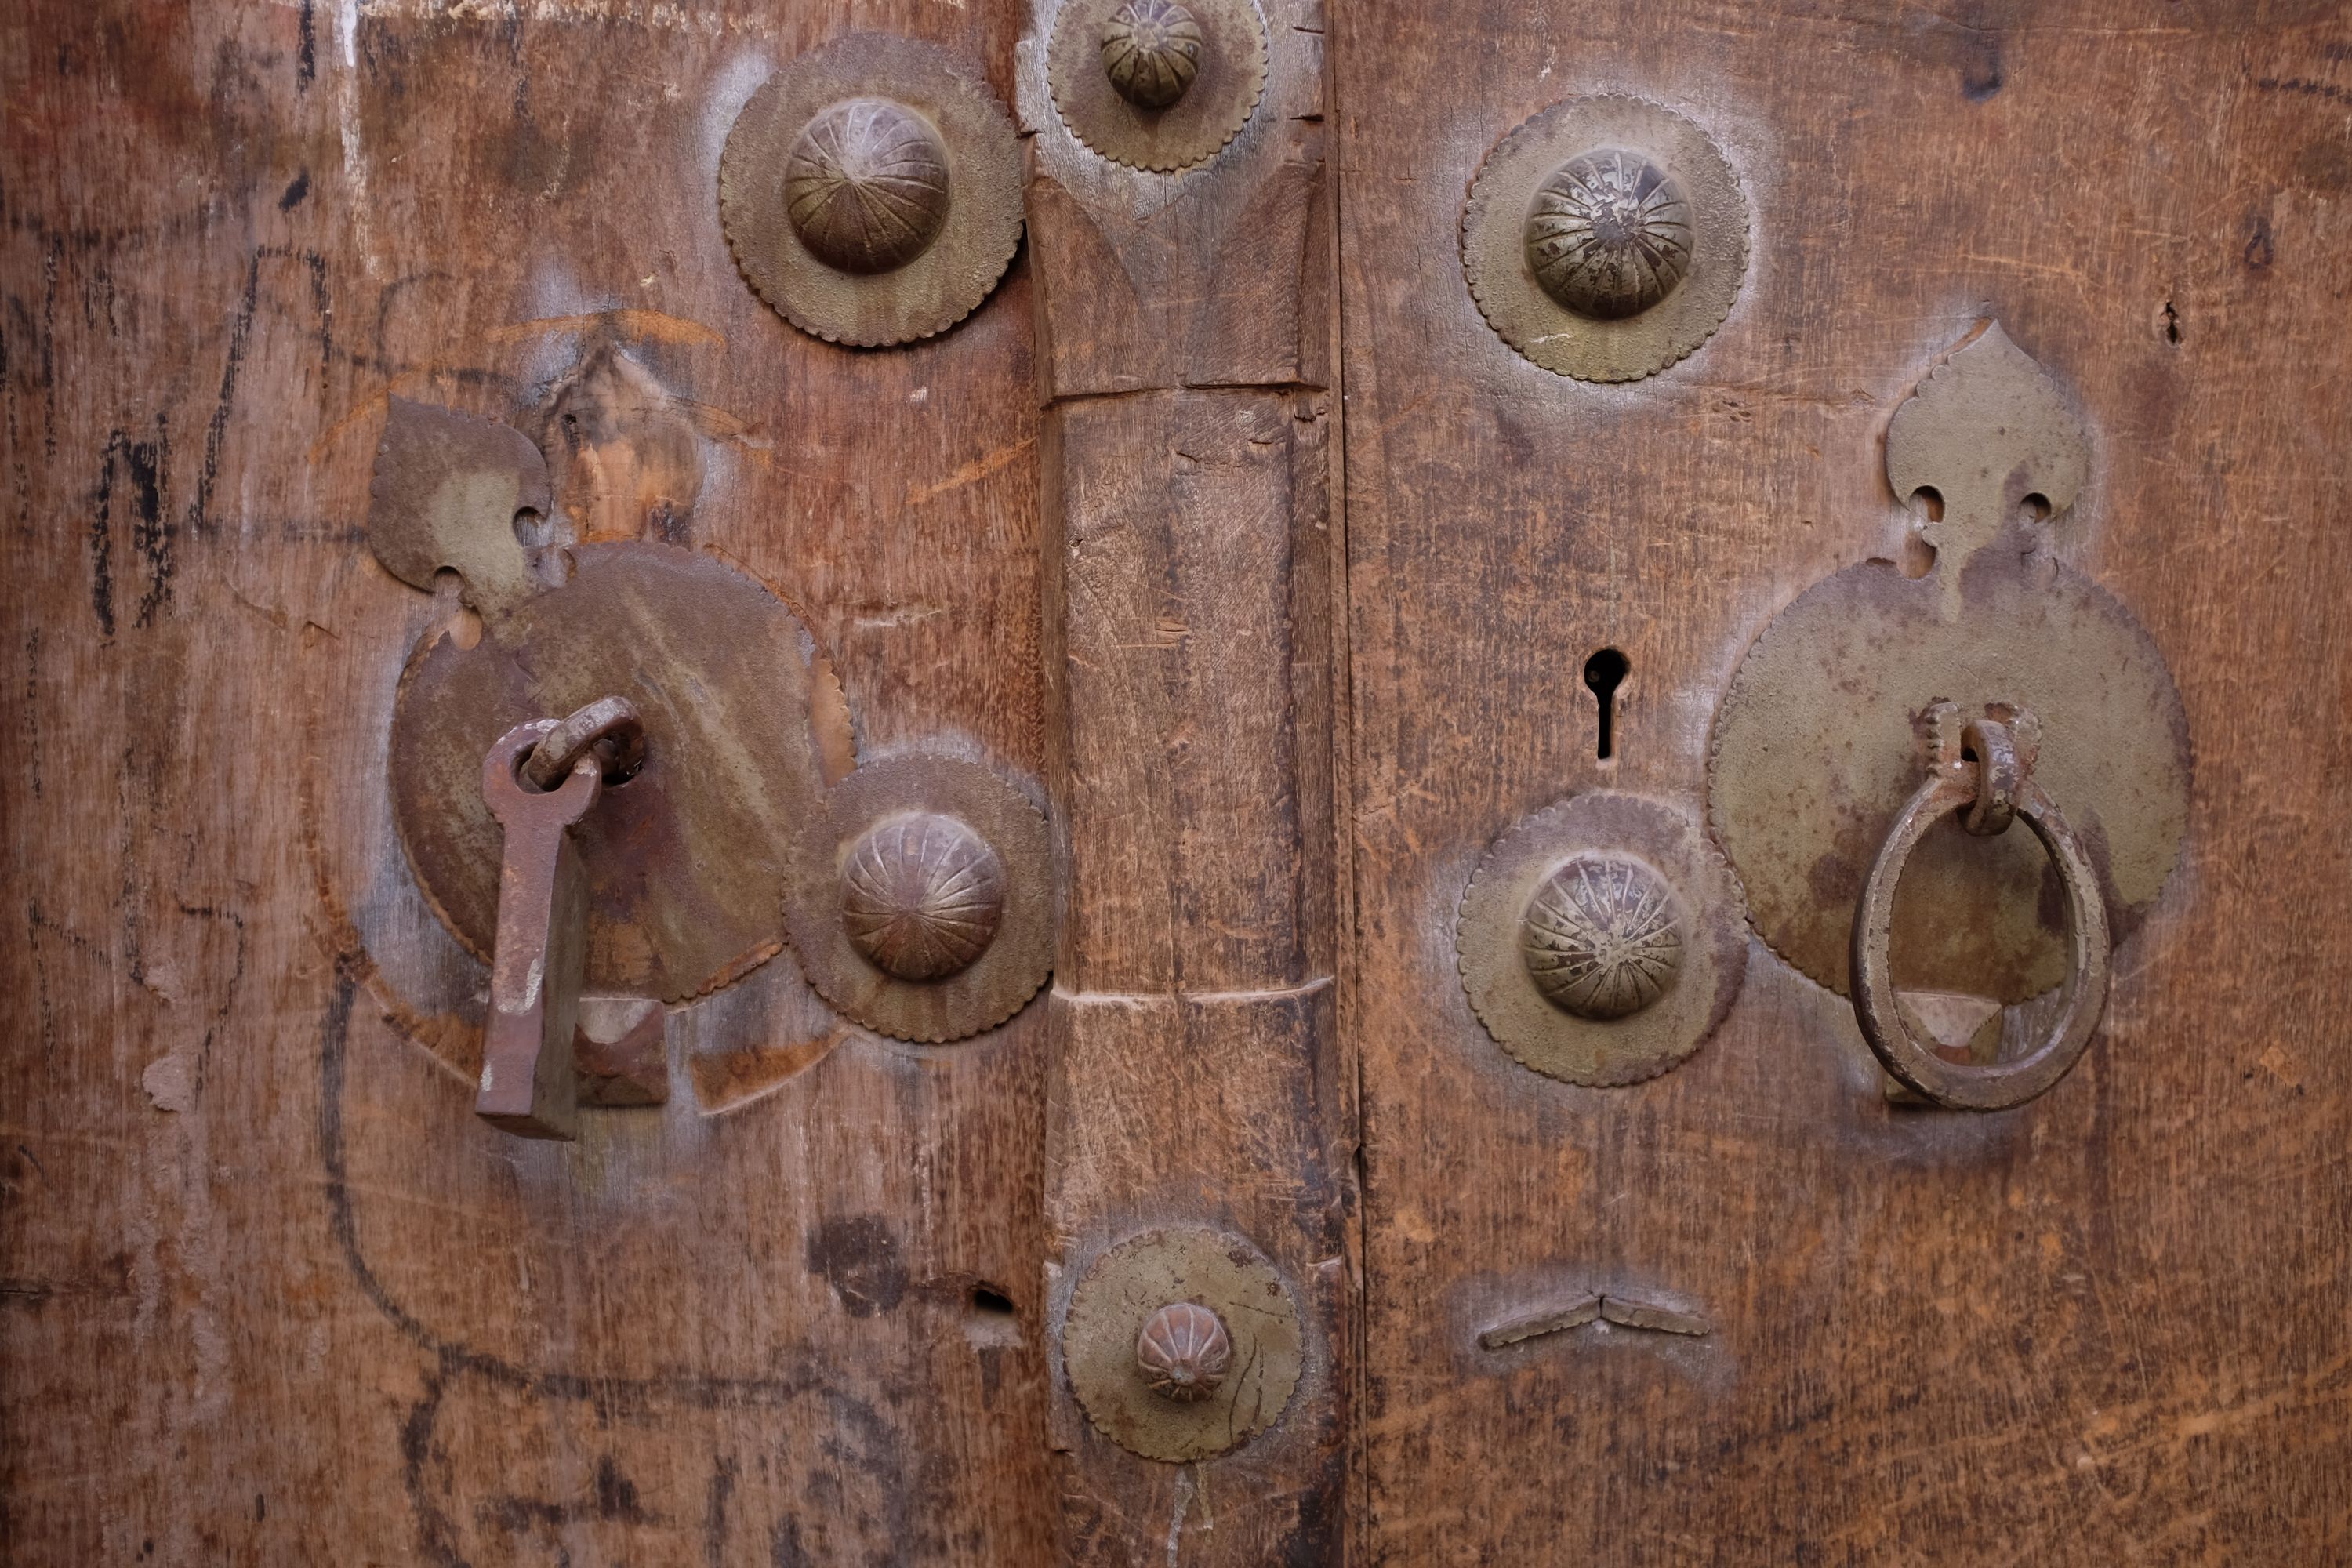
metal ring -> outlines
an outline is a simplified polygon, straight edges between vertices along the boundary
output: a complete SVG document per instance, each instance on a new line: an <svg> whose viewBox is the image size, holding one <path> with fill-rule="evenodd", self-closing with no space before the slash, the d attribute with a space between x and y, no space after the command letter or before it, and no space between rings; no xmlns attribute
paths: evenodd
<svg viewBox="0 0 2352 1568"><path fill-rule="evenodd" d="M2048 794L2029 777L2014 791L2013 805L2062 873L2071 950L2066 1009L2047 1041L2018 1060L1985 1065L1948 1062L1915 1035L1902 1015L1894 981L1891 953L1894 908L1902 868L1919 839L1944 816L1979 806L1979 764L1967 764L1933 776L1912 796L1876 854L1857 907L1851 944L1853 1006L1865 1040L1889 1073L1937 1105L1955 1110L1990 1110L2012 1108L2044 1092L2063 1079L2081 1057L2102 1016L2108 984L2111 947L2106 910L2095 870Z"/></svg>
<svg viewBox="0 0 2352 1568"><path fill-rule="evenodd" d="M632 775L643 763L646 746L641 717L632 703L620 697L605 697L592 702L553 724L523 763L522 773L533 787L542 792L555 788L593 747L605 782L618 782Z"/></svg>

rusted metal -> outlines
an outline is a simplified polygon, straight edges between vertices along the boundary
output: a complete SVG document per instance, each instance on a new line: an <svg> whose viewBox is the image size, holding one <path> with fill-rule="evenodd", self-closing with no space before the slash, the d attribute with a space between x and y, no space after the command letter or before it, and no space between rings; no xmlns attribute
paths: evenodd
<svg viewBox="0 0 2352 1568"><path fill-rule="evenodd" d="M991 293L1017 248L1024 221L1021 147L1010 117L990 90L979 65L936 45L877 32L838 37L788 62L751 96L730 131L720 164L719 195L722 223L739 268L760 296L799 329L830 342L859 346L890 345L931 336L960 322Z"/></svg>
<svg viewBox="0 0 2352 1568"><path fill-rule="evenodd" d="M1204 163L1229 144L1248 122L1264 92L1269 68L1265 24L1254 0L1189 0L1183 6L1140 0L1062 0L1047 42L1048 83L1059 116L1074 136L1100 156L1141 171L1171 173Z"/></svg>
<svg viewBox="0 0 2352 1568"><path fill-rule="evenodd" d="M585 985L597 992L683 1001L734 978L780 951L784 934L778 900L799 837L823 819L824 800L813 708L835 701L812 671L813 639L780 598L760 583L714 557L648 541L574 545L571 580L523 600L468 648L447 637L429 637L412 657L396 697L390 763L394 818L419 885L463 942L487 960L494 945L499 831L470 781L488 742L524 718L571 710L604 695L625 696L639 711L649 763L607 792L602 807L574 831L586 868L588 910Z"/></svg>
<svg viewBox="0 0 2352 1568"><path fill-rule="evenodd" d="M1824 987L1847 992L1855 906L1874 857L1917 783L1923 753L1947 743L1933 731L1939 700L1974 714L2012 701L2038 715L2044 732L2032 773L2065 809L2103 887L2114 931L2127 942L2166 885L2186 826L2190 761L2186 717L2163 657L2126 608L2053 553L2089 468L2084 428L2052 381L1992 324L1946 360L1895 414L1885 462L1899 496L1935 491L1941 516L1920 522L1917 555L1934 558L1916 576L1888 560L1860 563L1822 580L1780 613L1749 648L1716 715L1708 773L1709 824L1738 870L1757 931L1783 958ZM1906 986L2021 1004L2060 984L2069 965L2059 875L2024 836L1973 837L1957 821L1933 826L1911 857L1891 939Z"/></svg>
<svg viewBox="0 0 2352 1568"><path fill-rule="evenodd" d="M1690 120L1656 104L1626 96L1605 95L1563 100L1528 119L1489 152L1472 187L1460 224L1461 259L1469 289L1490 328L1527 359L1559 374L1593 382L1624 382L1652 375L1690 355L1719 328L1743 284L1748 258L1748 213L1738 179L1710 137Z"/></svg>
<svg viewBox="0 0 2352 1568"><path fill-rule="evenodd" d="M2020 753L2008 721L1990 715L1969 722L1961 747L1946 747L1928 760L1926 779L1900 814L1874 859L1856 910L1851 953L1855 1013L1866 1041L1887 1070L1917 1094L1949 1110L2007 1110L2045 1092L2073 1069L2095 1033L2107 992L2111 951L2105 901L2089 858L2058 808L2032 775L2031 752ZM2017 1059L1990 1063L1955 1062L1914 1033L1895 985L1892 939L1896 892L1910 852L1932 825L1955 813L1987 823L2022 818L2061 877L2071 962L2064 1008L2045 1040ZM1948 734L1954 726L1939 714L1939 731Z"/></svg>
<svg viewBox="0 0 2352 1568"><path fill-rule="evenodd" d="M496 942L476 1110L484 1120L513 1134L564 1140L576 1136L576 1091L572 1043L577 1022L586 921L585 884L571 830L595 805L604 788L596 762L583 755L557 790L541 792L520 777L521 757L556 728L553 721L537 720L516 726L499 737L480 761L481 792L489 812L504 831L499 885Z"/></svg>
<svg viewBox="0 0 2352 1568"><path fill-rule="evenodd" d="M633 776L643 763L646 750L642 719L634 705L623 698L607 696L587 704L559 721L523 760L522 774L536 789L554 789L583 755L593 752L604 783L619 784Z"/></svg>
<svg viewBox="0 0 2352 1568"><path fill-rule="evenodd" d="M1204 1227L1171 1227L1144 1232L1109 1247L1089 1266L1073 1291L1060 1333L1064 1370L1088 1418L1108 1438L1146 1458L1173 1462L1201 1459L1227 1451L1279 1420L1305 1368L1306 1349L1297 1307L1281 1276L1253 1244L1240 1236ZM1194 1397L1178 1398L1160 1389L1139 1339L1177 1303L1207 1312L1227 1334L1226 1370Z"/></svg>
<svg viewBox="0 0 2352 1568"><path fill-rule="evenodd" d="M652 998L584 994L580 999L573 1047L580 1103L605 1107L646 1106L666 1103L669 1094L667 1042L667 1009Z"/></svg>
<svg viewBox="0 0 2352 1568"><path fill-rule="evenodd" d="M396 397L391 398L372 479L367 531L372 552L393 576L428 592L445 568L460 574L464 601L488 620L497 621L560 576L540 528L553 513L547 466L539 447L508 425Z"/></svg>
<svg viewBox="0 0 2352 1568"><path fill-rule="evenodd" d="M1054 902L1051 842L1045 817L1029 799L986 767L963 759L908 754L867 762L830 791L821 820L803 841L783 900L787 928L805 974L834 1008L867 1027L901 1039L937 1043L964 1038L1001 1024L1025 1005L1051 973Z"/></svg>
<svg viewBox="0 0 2352 1568"><path fill-rule="evenodd" d="M1489 1034L1520 1063L1562 1081L1600 1088L1638 1082L1664 1072L1696 1051L1725 1017L1743 982L1748 942L1738 885L1693 814L1660 800L1594 790L1517 824L1491 847L1462 898L1457 922L1458 962L1465 989Z"/></svg>

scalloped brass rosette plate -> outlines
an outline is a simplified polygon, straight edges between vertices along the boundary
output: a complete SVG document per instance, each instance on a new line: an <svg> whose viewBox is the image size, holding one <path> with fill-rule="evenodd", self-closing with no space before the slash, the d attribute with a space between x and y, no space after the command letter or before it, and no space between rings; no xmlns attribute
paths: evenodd
<svg viewBox="0 0 2352 1568"><path fill-rule="evenodd" d="M1248 121L1264 91L1267 72L1266 25L1253 0L1063 0L1048 43L1048 74L1053 98L1063 121L1080 142L1105 158L1140 170L1170 174L1205 163L1231 142ZM1114 79L1129 40L1119 33L1133 21L1165 26L1159 13L1172 10L1187 37L1197 30L1197 49L1189 56L1197 71L1165 107L1148 108L1125 97ZM1111 48L1106 51L1106 27L1112 28Z"/></svg>
<svg viewBox="0 0 2352 1568"><path fill-rule="evenodd" d="M2119 947L2140 927L2173 869L2187 826L2191 768L2187 716L2160 651L2125 604L2047 549L2091 473L2085 427L2059 386L1994 323L1950 353L1898 408L1886 435L1885 472L1898 497L1935 491L1942 515L1916 528L1933 564L1916 578L1889 560L1859 561L1814 584L1777 615L1747 652L1715 716L1707 783L1709 825L1739 872L1758 934L1815 983L1845 994L1855 908L1877 850L1917 784L1922 757L1934 749L1926 717L1942 701L1973 715L1992 704L2020 705L2040 718L2043 738L2033 776L2061 806L2095 868ZM2060 985L2066 973L2065 901L2058 873L2030 833L1972 837L1950 821L1927 831L1906 863L1894 916L1892 962L1905 986L2019 1004Z"/></svg>
<svg viewBox="0 0 2352 1568"><path fill-rule="evenodd" d="M572 710L607 693L627 696L642 715L648 761L636 776L605 790L596 810L572 830L589 888L587 990L683 1001L733 980L780 950L784 933L773 901L797 836L818 812L823 791L814 707L824 696L800 620L768 587L712 556L662 543L630 540L573 545L572 578L486 616L476 645L432 634L414 652L398 685L391 740L390 787L400 839L427 900L467 949L488 962L496 931L503 835L479 784L483 755L500 735L523 721ZM491 509L500 535L512 528Z"/></svg>
<svg viewBox="0 0 2352 1568"><path fill-rule="evenodd" d="M932 336L960 322L992 291L1017 247L1024 222L1022 154L1013 122L974 63L932 44L884 34L847 35L791 60L753 94L730 132L719 172L719 207L738 268L764 300L799 329L832 342L884 347Z"/></svg>
<svg viewBox="0 0 2352 1568"><path fill-rule="evenodd" d="M897 1038L928 1044L959 1040L994 1027L1017 1013L1046 981L1052 963L1053 889L1051 843L1045 818L1020 791L979 763L936 755L904 755L866 762L833 787L819 828L803 839L784 900L785 926L809 981L835 1009L868 1028Z"/></svg>
<svg viewBox="0 0 2352 1568"><path fill-rule="evenodd" d="M1147 1458L1181 1463L1223 1454L1272 1426L1286 1408L1304 1367L1303 1332L1296 1306L1273 1265L1247 1239L1227 1233L1190 1226L1149 1230L1109 1247L1093 1262L1074 1289L1062 1331L1063 1363L1072 1388L1094 1426L1112 1441ZM1230 1371L1205 1398L1182 1402L1155 1392L1138 1359L1138 1336L1155 1311L1174 1301L1207 1307L1222 1321L1231 1341Z"/></svg>
<svg viewBox="0 0 2352 1568"><path fill-rule="evenodd" d="M1492 846L1462 898L1457 922L1458 963L1465 992L1490 1035L1517 1061L1555 1079L1591 1087L1624 1086L1661 1074L1695 1052L1727 1016L1744 979L1748 938L1738 883L1694 816L1673 805L1643 796L1598 790L1579 795L1518 823Z"/></svg>
<svg viewBox="0 0 2352 1568"><path fill-rule="evenodd" d="M1565 100L1526 121L1490 152L1475 179L1461 222L1462 262L1470 291L1491 328L1524 357L1561 375L1600 384L1640 380L1678 362L1701 346L1722 323L1742 285L1748 257L1748 208L1733 171L1706 134L1688 119L1655 104L1623 95Z"/></svg>

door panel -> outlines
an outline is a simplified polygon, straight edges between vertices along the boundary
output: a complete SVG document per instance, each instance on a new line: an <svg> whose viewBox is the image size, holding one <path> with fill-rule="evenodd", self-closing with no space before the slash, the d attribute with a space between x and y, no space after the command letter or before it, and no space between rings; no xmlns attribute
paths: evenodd
<svg viewBox="0 0 2352 1568"><path fill-rule="evenodd" d="M776 65L845 29L845 7L478 8L300 5L18 9L6 23L10 694L8 1016L2 1556L37 1562L1018 1562L1046 1554L1040 1238L1044 1041L1039 1011L959 1046L906 1046L847 1025L810 991L789 952L669 1019L669 1103L588 1112L577 1144L520 1143L471 1113L482 973L427 908L391 825L390 704L411 646L450 609L379 568L363 531L377 440L394 396L499 418L544 444L577 538L652 537L725 558L790 599L838 672L864 754L947 748L1035 784L1045 751L1029 277L1023 262L955 334L889 353L853 353L796 332L743 284L719 226L716 164L733 112ZM965 49L1008 98L1017 15L862 4L854 21Z"/></svg>
<svg viewBox="0 0 2352 1568"><path fill-rule="evenodd" d="M2343 736L2302 718L2347 668L2333 603L2352 581L2352 558L2331 526L2352 373L2310 330L2344 309L2344 146L2336 82L2351 36L2327 7L1981 6L1965 16L1719 5L1443 8L1366 2L1339 19L1347 463L1365 1228L1362 1445L1371 1561L1410 1563L2058 1560L2116 1554L2164 1562L2330 1556L2346 1529L2344 1065L2336 1025L2347 961ZM2120 969L2101 1037L2074 1075L2025 1109L1987 1117L1891 1107L1847 1005L1756 943L1728 1021L1681 1067L1631 1088L1586 1089L1537 1076L1489 1039L1458 983L1454 910L1490 842L1554 801L1605 787L1701 809L1715 709L1751 637L1796 594L1846 563L1900 554L1911 519L1885 482L1884 432L1925 372L1991 317L2074 395L2094 434L2091 484L2043 544L2137 614L2179 682L2197 756L2184 858ZM1696 121L1738 173L1752 224L1745 286L1713 341L1654 379L1597 386L1538 369L1491 333L1462 280L1456 248L1464 196L1493 143L1551 102L1600 91L1647 97ZM1699 1336L1603 1321L1486 1350L1483 1329L1616 1292L1696 1318ZM1606 647L1630 661L1603 761L1586 660Z"/></svg>

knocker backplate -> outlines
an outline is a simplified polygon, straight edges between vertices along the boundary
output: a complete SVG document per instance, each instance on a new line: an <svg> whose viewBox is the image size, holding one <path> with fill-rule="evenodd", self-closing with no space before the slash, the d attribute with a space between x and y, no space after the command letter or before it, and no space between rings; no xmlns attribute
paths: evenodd
<svg viewBox="0 0 2352 1568"><path fill-rule="evenodd" d="M730 980L779 951L784 932L777 901L793 841L823 810L824 788L811 707L825 689L803 625L766 586L709 555L645 541L576 545L571 580L521 600L467 648L448 634L430 634L412 656L398 689L389 757L394 816L410 864L428 899L469 951L488 961L495 931L502 835L481 794L482 756L501 733L525 720L564 713L606 693L628 697L643 715L647 759L635 777L607 788L595 812L573 830L590 889L585 989L681 1001Z"/></svg>

